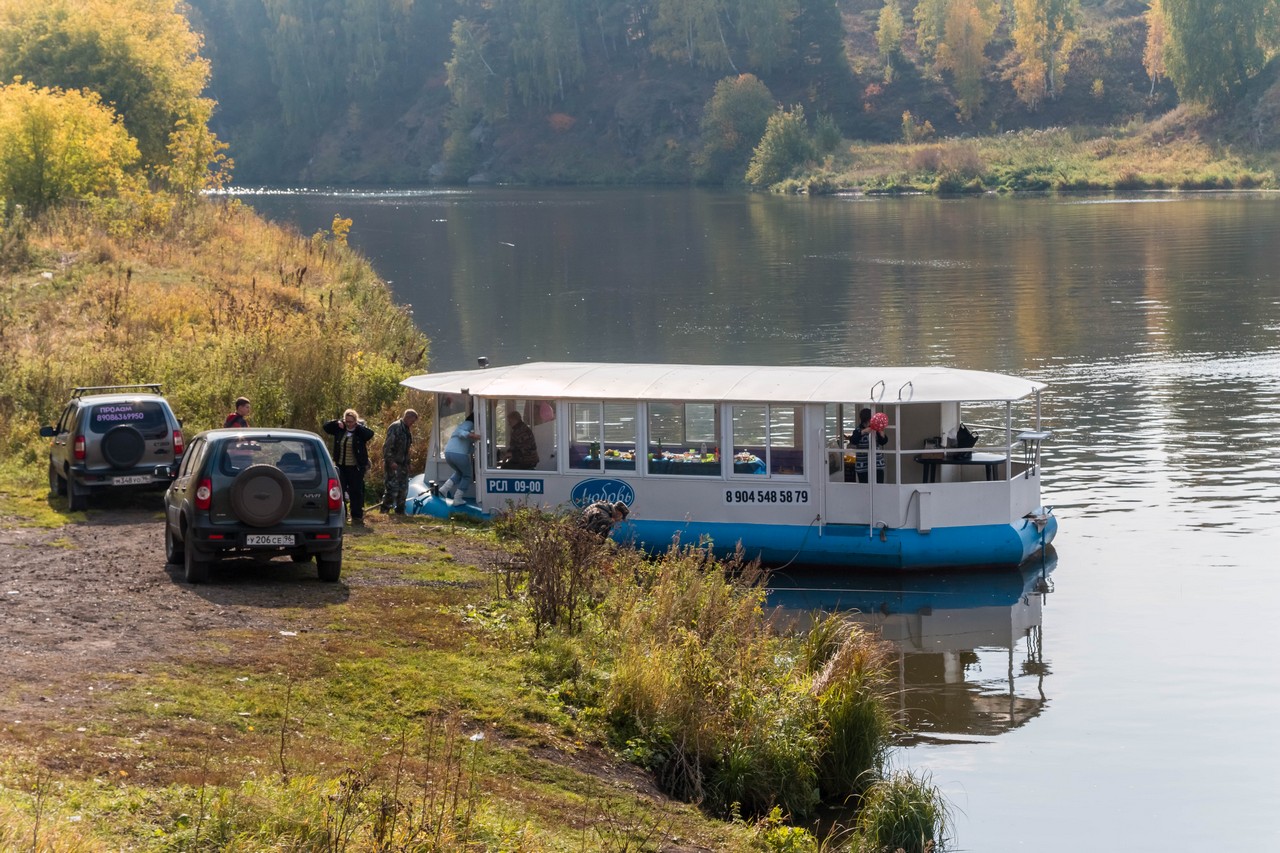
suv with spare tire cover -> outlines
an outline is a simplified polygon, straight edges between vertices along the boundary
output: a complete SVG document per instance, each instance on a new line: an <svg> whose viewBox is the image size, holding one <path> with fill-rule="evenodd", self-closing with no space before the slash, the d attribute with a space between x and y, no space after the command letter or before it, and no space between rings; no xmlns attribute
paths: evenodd
<svg viewBox="0 0 1280 853"><path fill-rule="evenodd" d="M212 429L195 436L164 498L166 559L170 564L183 564L186 581L194 583L208 582L213 564L221 558L289 556L300 563L315 558L320 580L334 582L340 577L345 516L342 488L325 440L311 432L288 429Z"/></svg>
<svg viewBox="0 0 1280 853"><path fill-rule="evenodd" d="M76 511L86 509L89 496L121 490L158 490L166 488L172 480L171 473L183 459L184 446L181 422L175 417L158 384L76 387L56 425L41 427L39 435L53 439L49 454L49 483L51 494L68 496L69 510Z"/></svg>

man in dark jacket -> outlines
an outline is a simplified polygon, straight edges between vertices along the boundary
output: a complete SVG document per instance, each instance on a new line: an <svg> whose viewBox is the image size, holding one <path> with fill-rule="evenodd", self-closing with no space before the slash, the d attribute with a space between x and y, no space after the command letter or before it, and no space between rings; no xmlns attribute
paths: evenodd
<svg viewBox="0 0 1280 853"><path fill-rule="evenodd" d="M500 466L507 469L532 470L537 467L539 460L535 437L531 428L523 419L519 411L512 410L506 414L509 433L508 445L505 457Z"/></svg>
<svg viewBox="0 0 1280 853"><path fill-rule="evenodd" d="M365 496L364 476L369 466L367 443L374 435L374 431L366 426L354 409L346 409L341 420L326 421L322 426L324 432L333 436L333 457L338 469L342 486L347 498L351 524L362 527Z"/></svg>
<svg viewBox="0 0 1280 853"><path fill-rule="evenodd" d="M401 418L392 423L387 431L383 447L385 491L380 508L381 513L394 512L403 516L410 472L410 452L412 440L411 429L419 417L414 409L406 409Z"/></svg>

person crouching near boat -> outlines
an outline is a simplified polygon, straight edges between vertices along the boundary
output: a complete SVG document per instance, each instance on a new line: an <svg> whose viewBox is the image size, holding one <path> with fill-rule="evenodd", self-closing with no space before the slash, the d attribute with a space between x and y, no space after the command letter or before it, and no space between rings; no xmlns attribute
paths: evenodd
<svg viewBox="0 0 1280 853"><path fill-rule="evenodd" d="M454 430L445 448L445 460L455 473L439 488L440 495L446 498L452 491L453 497L448 501L451 506L460 506L467 502L465 495L471 485L474 474L472 458L472 446L481 437L475 429L475 420L473 412L468 412L464 419Z"/></svg>
<svg viewBox="0 0 1280 853"><path fill-rule="evenodd" d="M614 526L627 518L629 511L628 507L623 501L611 502L604 500L594 502L586 507L578 521L580 528L598 536L602 539L608 539Z"/></svg>

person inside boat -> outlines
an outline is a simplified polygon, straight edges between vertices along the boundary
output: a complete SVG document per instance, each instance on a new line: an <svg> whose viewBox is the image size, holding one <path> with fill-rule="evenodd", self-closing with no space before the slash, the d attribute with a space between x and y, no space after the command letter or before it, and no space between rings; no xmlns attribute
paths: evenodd
<svg viewBox="0 0 1280 853"><path fill-rule="evenodd" d="M508 438L506 451L498 466L505 469L532 470L538 465L539 459L535 437L531 427L524 421L520 412L513 409L507 412Z"/></svg>
<svg viewBox="0 0 1280 853"><path fill-rule="evenodd" d="M862 451L856 453L854 467L857 483L868 483L868 452L872 434L877 447L884 447L888 440L882 429L878 430L872 428L872 412L870 408L864 408L860 410L858 428L848 437L849 447ZM883 483L885 472L885 454L877 450L876 457L876 483Z"/></svg>

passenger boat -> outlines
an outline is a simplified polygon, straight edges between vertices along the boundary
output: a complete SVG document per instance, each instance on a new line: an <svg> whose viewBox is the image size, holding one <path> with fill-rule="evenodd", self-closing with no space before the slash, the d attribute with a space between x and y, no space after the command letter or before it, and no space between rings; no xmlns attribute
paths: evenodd
<svg viewBox="0 0 1280 853"><path fill-rule="evenodd" d="M1041 498L1041 447L1050 434L1041 423L1041 382L994 373L936 367L753 366L538 362L411 376L402 384L435 395L427 470L411 484L407 511L445 516L461 513L482 519L515 504L534 504L549 508L583 507L597 500L623 501L631 512L613 531L614 538L653 550L705 542L723 554L740 547L767 565L798 564L895 569L1019 565L1049 545L1058 523ZM475 482L460 507L440 497L436 489L452 472L442 452L453 430L471 411L481 439L474 444ZM881 414L883 481L866 473L877 466L850 443L864 409ZM533 430L538 460L518 470L505 461L513 411ZM955 436L977 431L977 445L957 449Z"/></svg>

